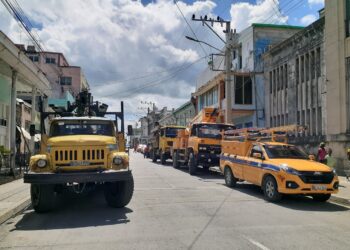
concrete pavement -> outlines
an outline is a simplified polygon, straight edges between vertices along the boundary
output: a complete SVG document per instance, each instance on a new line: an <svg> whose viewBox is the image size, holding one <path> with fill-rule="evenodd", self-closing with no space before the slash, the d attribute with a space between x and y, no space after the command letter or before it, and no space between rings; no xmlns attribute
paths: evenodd
<svg viewBox="0 0 350 250"><path fill-rule="evenodd" d="M276 249L349 249L350 221L350 209L331 203L316 203L306 197L292 197L284 199L278 204L266 203L259 188L244 183L235 189L226 188L221 175L202 173L198 176L190 176L186 170L177 170L172 168L170 163L166 166L155 164L139 155L131 153L131 163L135 180L135 193L131 202L125 209L114 209L107 206L100 191L84 196L69 195L61 198L55 211L51 213L39 215L28 209L0 226L0 248L51 249L94 249L98 248L117 249Z"/></svg>

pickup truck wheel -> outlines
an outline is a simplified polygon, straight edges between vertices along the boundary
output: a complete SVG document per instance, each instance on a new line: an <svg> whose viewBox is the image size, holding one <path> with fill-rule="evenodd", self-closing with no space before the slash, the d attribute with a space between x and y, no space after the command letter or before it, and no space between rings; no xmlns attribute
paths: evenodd
<svg viewBox="0 0 350 250"><path fill-rule="evenodd" d="M54 185L49 185L31 184L30 190L31 198L31 202L35 212L40 213L48 212L52 210L54 206L55 197L54 192Z"/></svg>
<svg viewBox="0 0 350 250"><path fill-rule="evenodd" d="M104 193L107 204L112 207L119 208L125 207L130 201L133 195L134 188L134 184L133 177L132 179L125 181L112 182L108 182L104 184Z"/></svg>
<svg viewBox="0 0 350 250"><path fill-rule="evenodd" d="M230 168L229 167L225 167L224 172L224 176L226 185L229 187L235 187L237 182L237 180L234 176Z"/></svg>
<svg viewBox="0 0 350 250"><path fill-rule="evenodd" d="M194 154L195 153L190 153L189 158L188 164L189 172L190 175L195 175L197 171L197 167L196 160Z"/></svg>
<svg viewBox="0 0 350 250"><path fill-rule="evenodd" d="M162 151L160 154L160 160L162 165L165 165L166 163L166 157L164 153Z"/></svg>
<svg viewBox="0 0 350 250"><path fill-rule="evenodd" d="M152 162L156 162L157 160L157 158L154 150L152 150Z"/></svg>
<svg viewBox="0 0 350 250"><path fill-rule="evenodd" d="M179 157L178 152L179 151L174 150L173 153L173 166L176 170L177 169L179 168L178 155Z"/></svg>
<svg viewBox="0 0 350 250"><path fill-rule="evenodd" d="M312 195L313 200L319 202L326 202L331 196L331 194L315 194L317 195Z"/></svg>
<svg viewBox="0 0 350 250"><path fill-rule="evenodd" d="M263 190L265 198L268 201L275 202L280 200L282 196L281 195L278 191L278 186L276 181L272 176L268 176L264 178L263 185Z"/></svg>

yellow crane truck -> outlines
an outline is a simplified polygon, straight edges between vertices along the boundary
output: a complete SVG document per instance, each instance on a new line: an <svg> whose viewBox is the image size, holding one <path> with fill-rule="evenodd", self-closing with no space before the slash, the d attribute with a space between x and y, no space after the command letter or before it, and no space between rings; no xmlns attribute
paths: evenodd
<svg viewBox="0 0 350 250"><path fill-rule="evenodd" d="M170 149L172 147L176 137L178 131L182 131L186 128L182 126L170 125L160 127L162 126L156 126L152 131L150 155L152 159L153 162L156 162L159 158L162 165L165 165L167 159L171 159L172 157Z"/></svg>
<svg viewBox="0 0 350 250"><path fill-rule="evenodd" d="M222 151L220 159L220 169L224 176L226 185L230 187L235 187L237 182L246 181L261 187L264 193L265 199L272 202L280 200L283 195L294 194L312 196L314 200L323 202L329 199L332 193L338 193L339 181L335 171L324 164L314 161L314 156L308 155L299 148L293 145L287 143L287 135L289 132L296 133L301 127L293 125L268 129L252 129L254 128L226 131L224 139L222 143Z"/></svg>
<svg viewBox="0 0 350 250"><path fill-rule="evenodd" d="M205 170L212 166L218 166L221 152L221 147L222 133L227 130L231 130L235 128L232 124L221 123L219 118L220 116L220 111L215 108L205 108L195 117L194 117L187 129L178 133L172 149L173 159L173 165L176 169L182 165L187 165L191 175L195 175L199 166L202 166Z"/></svg>
<svg viewBox="0 0 350 250"><path fill-rule="evenodd" d="M65 189L80 193L90 191L97 185L103 185L105 198L108 205L119 208L127 205L133 196L134 184L132 172L129 168L129 160L128 155L125 151L123 102L121 105L121 112L106 112L108 105L97 103L93 105L91 95L86 91L79 94L74 105L69 105L68 111L58 109L54 112L41 112L41 153L31 156L29 170L24 176L24 182L31 184L30 190L32 206L37 213L51 211L55 206L55 197ZM45 131L46 118L51 118L49 130ZM34 135L35 129L32 124L30 133ZM132 134L132 128L128 126L128 134ZM103 116L113 116L112 120ZM118 120L121 129L118 131Z"/></svg>

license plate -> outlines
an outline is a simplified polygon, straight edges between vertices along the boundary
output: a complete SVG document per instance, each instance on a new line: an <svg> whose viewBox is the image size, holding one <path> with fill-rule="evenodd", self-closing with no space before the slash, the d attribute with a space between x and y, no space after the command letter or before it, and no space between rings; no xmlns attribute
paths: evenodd
<svg viewBox="0 0 350 250"><path fill-rule="evenodd" d="M312 185L312 190L321 191L325 190L328 188L324 185Z"/></svg>
<svg viewBox="0 0 350 250"><path fill-rule="evenodd" d="M86 161L74 161L70 162L70 165L73 166L89 166L90 164L90 162Z"/></svg>

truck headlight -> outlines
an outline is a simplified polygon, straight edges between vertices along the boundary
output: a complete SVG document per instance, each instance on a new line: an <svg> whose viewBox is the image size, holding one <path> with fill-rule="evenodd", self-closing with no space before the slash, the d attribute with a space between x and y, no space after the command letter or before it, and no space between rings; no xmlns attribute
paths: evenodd
<svg viewBox="0 0 350 250"><path fill-rule="evenodd" d="M332 169L333 174L336 175L337 175L337 173L335 169Z"/></svg>
<svg viewBox="0 0 350 250"><path fill-rule="evenodd" d="M199 147L199 150L204 151L208 150L207 149L206 147Z"/></svg>
<svg viewBox="0 0 350 250"><path fill-rule="evenodd" d="M37 166L41 168L46 167L47 163L47 161L43 159L39 159L37 162Z"/></svg>
<svg viewBox="0 0 350 250"><path fill-rule="evenodd" d="M123 158L119 156L117 156L113 158L113 162L115 165L119 165L123 163Z"/></svg>
<svg viewBox="0 0 350 250"><path fill-rule="evenodd" d="M110 151L118 150L118 144L108 144L107 147Z"/></svg>
<svg viewBox="0 0 350 250"><path fill-rule="evenodd" d="M300 172L290 167L286 164L281 164L280 167L280 169L286 172L287 173L294 175L300 175Z"/></svg>

